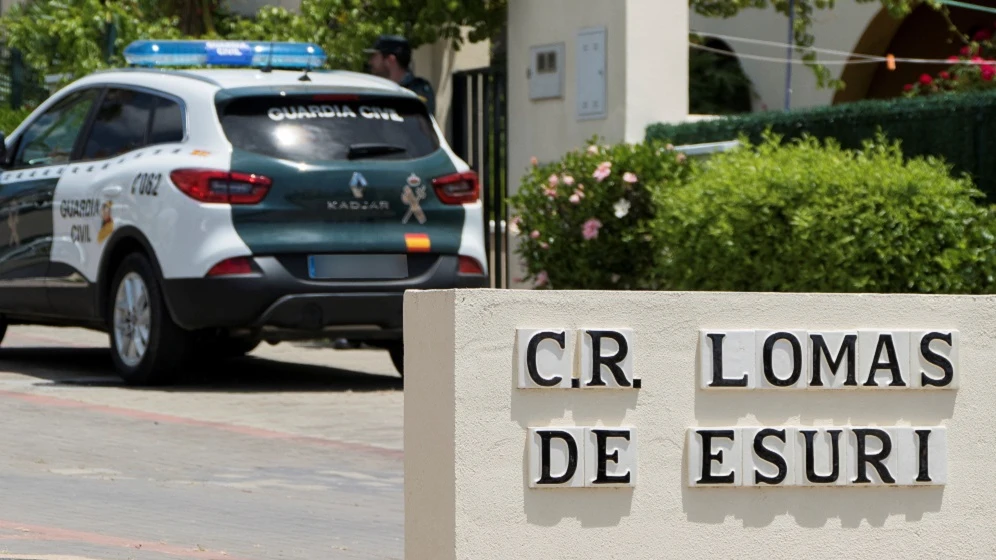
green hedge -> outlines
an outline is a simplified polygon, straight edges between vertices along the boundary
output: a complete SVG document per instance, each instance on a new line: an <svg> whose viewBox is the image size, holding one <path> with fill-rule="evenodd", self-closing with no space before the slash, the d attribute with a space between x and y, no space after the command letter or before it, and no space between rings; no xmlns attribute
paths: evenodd
<svg viewBox="0 0 996 560"><path fill-rule="evenodd" d="M664 140L677 145L734 140L743 133L754 143L762 142L763 132L768 128L787 139L796 139L807 133L819 139L834 138L846 149L860 149L864 140L872 139L880 126L889 139L900 140L905 157L932 156L941 158L951 165L956 173L968 173L978 188L992 201L996 199L996 91L978 92L886 100L869 100L838 105L788 111L757 112L714 120L673 125L661 123L650 125L645 133L648 140Z"/></svg>
<svg viewBox="0 0 996 560"><path fill-rule="evenodd" d="M898 146L878 137L858 150L842 150L831 138L822 143L809 136L783 145L776 136L769 136L761 145L750 145L713 157L678 188L654 191L657 210L654 237L667 245L660 255L658 276L665 289L739 291L917 293L993 293L996 274L996 213L974 201L981 195L965 177L953 177L940 161L930 158L905 158Z"/></svg>

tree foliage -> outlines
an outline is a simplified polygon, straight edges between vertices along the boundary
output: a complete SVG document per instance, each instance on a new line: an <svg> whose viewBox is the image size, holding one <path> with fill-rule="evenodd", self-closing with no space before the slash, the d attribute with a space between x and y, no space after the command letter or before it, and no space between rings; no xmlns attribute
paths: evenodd
<svg viewBox="0 0 996 560"><path fill-rule="evenodd" d="M66 74L65 82L98 69L123 65L122 49L130 42L141 38L174 39L189 38L291 41L314 41L329 53L329 67L360 70L366 60L361 50L370 45L379 33L395 33L407 35L413 47L448 39L457 49L462 44L461 25L472 28L467 40L475 42L492 37L504 25L506 0L483 0L472 2L451 0L303 0L298 11L266 5L250 18L235 14L223 0L29 0L11 8L0 20L0 29L8 46L20 49L25 55L27 63L41 74Z"/></svg>

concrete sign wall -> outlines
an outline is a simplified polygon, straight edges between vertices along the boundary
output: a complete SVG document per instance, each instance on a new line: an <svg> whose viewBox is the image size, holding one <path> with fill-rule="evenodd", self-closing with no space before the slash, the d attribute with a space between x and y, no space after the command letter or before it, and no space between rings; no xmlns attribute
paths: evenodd
<svg viewBox="0 0 996 560"><path fill-rule="evenodd" d="M564 558L809 557L885 558L995 555L996 543L991 520L996 512L996 487L990 482L996 438L992 375L996 357L996 297L868 295L505 291L407 292L406 297L405 463L406 559Z"/></svg>

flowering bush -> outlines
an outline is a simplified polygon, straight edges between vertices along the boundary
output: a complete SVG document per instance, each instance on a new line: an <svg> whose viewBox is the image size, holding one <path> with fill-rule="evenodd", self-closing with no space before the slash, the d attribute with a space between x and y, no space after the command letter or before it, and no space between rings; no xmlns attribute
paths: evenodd
<svg viewBox="0 0 996 560"><path fill-rule="evenodd" d="M572 151L559 161L541 165L534 158L532 168L522 181L519 191L508 200L514 214L510 229L522 239L517 251L527 266L526 280L531 279L536 287L563 289L652 289L655 258L661 247L660 240L651 235L651 223L656 215L652 192L667 191L685 180L692 165L683 154L663 143L601 145L592 137L585 148Z"/></svg>
<svg viewBox="0 0 996 560"><path fill-rule="evenodd" d="M996 87L996 47L993 43L993 30L984 29L976 32L971 42L960 49L959 54L947 58L951 65L947 70L941 71L935 76L925 73L921 74L917 81L904 86L904 95L910 97L960 91L975 91Z"/></svg>
<svg viewBox="0 0 996 560"><path fill-rule="evenodd" d="M739 149L713 156L683 187L674 190L660 203L656 237L672 241L660 260L662 284L668 290L696 290L800 292L992 293L996 274L996 227L991 210L975 201L981 194L966 177L953 177L944 162L933 158L904 158L898 143L888 143L881 134L857 150L845 150L830 139L824 144L810 136L782 145L780 136L768 134L760 145L750 145L745 136Z"/></svg>

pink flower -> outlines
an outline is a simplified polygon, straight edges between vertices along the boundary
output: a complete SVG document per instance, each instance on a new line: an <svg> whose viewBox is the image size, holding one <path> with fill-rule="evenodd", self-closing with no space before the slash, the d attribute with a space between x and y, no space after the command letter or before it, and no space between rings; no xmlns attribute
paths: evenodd
<svg viewBox="0 0 996 560"><path fill-rule="evenodd" d="M536 276L535 280L535 284L537 287L545 285L548 281L548 275L546 271L540 271Z"/></svg>
<svg viewBox="0 0 996 560"><path fill-rule="evenodd" d="M533 239L538 239L541 233L536 230L534 230L530 233L530 237Z"/></svg>
<svg viewBox="0 0 996 560"><path fill-rule="evenodd" d="M606 161L601 163L593 174L593 177L600 182L609 176L611 172L611 162Z"/></svg>
<svg viewBox="0 0 996 560"><path fill-rule="evenodd" d="M679 152L676 157L677 161L681 163L685 162L687 158L686 154Z"/></svg>
<svg viewBox="0 0 996 560"><path fill-rule="evenodd" d="M569 199L570 202L575 205L580 203L580 197L576 191L575 193L570 196Z"/></svg>
<svg viewBox="0 0 996 560"><path fill-rule="evenodd" d="M541 248L545 250L549 248L549 244L546 242L541 242L540 245Z"/></svg>
<svg viewBox="0 0 996 560"><path fill-rule="evenodd" d="M585 240L590 240L597 237L602 224L597 218L592 218L584 223L582 230L583 236Z"/></svg>
<svg viewBox="0 0 996 560"><path fill-rule="evenodd" d="M598 154L599 150L597 145L592 145L587 148L587 152L590 154Z"/></svg>
<svg viewBox="0 0 996 560"><path fill-rule="evenodd" d="M947 59L948 61L949 62L956 63L960 61L960 58L957 56L951 56Z"/></svg>
<svg viewBox="0 0 996 560"><path fill-rule="evenodd" d="M556 187L559 183L559 179L556 174L551 174L548 179L548 184L552 187Z"/></svg>
<svg viewBox="0 0 996 560"><path fill-rule="evenodd" d="M546 186L548 187L544 187L543 191L546 196L551 199L555 198L557 194L557 190L556 187L552 187Z"/></svg>
<svg viewBox="0 0 996 560"><path fill-rule="evenodd" d="M574 184L575 181L573 177L569 175L565 175L564 177L563 175L562 181L564 184L569 186Z"/></svg>
<svg viewBox="0 0 996 560"><path fill-rule="evenodd" d="M674 149L674 145L669 143L669 144L666 145L666 149L669 151L675 150Z"/></svg>
<svg viewBox="0 0 996 560"><path fill-rule="evenodd" d="M628 183L634 183L638 180L636 175L631 172L625 172L623 176L623 181L627 182Z"/></svg>
<svg viewBox="0 0 996 560"><path fill-rule="evenodd" d="M538 166L538 160L534 155L530 160L531 165L534 167Z"/></svg>
<svg viewBox="0 0 996 560"><path fill-rule="evenodd" d="M578 197L583 199L585 196L585 194L582 189L577 189L574 194L576 194Z"/></svg>

